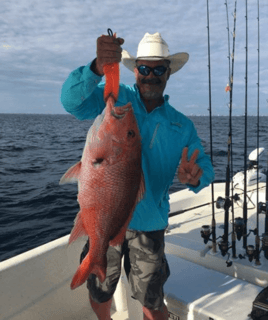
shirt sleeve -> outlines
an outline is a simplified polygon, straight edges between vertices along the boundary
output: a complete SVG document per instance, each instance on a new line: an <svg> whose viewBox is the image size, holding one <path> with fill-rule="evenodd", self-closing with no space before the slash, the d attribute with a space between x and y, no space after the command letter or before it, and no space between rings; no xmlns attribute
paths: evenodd
<svg viewBox="0 0 268 320"><path fill-rule="evenodd" d="M93 61L88 64L88 65L80 67L72 72L64 83L62 87L61 96L61 102L64 107L66 111L73 115L80 120L89 119L93 119L102 112L105 107L105 103L103 97L104 87L105 83L101 81L102 77L95 74L90 68Z"/></svg>
<svg viewBox="0 0 268 320"><path fill-rule="evenodd" d="M188 150L188 158L190 158L196 148L197 149L199 150L198 158L197 158L196 162L200 167L203 171L203 173L201 177L200 178L200 184L196 187L192 185L187 184L187 187L195 193L197 193L202 189L210 184L214 179L215 175L211 160L209 156L205 154L201 141L197 134L196 130L192 122L191 123L192 127L191 134L189 141Z"/></svg>

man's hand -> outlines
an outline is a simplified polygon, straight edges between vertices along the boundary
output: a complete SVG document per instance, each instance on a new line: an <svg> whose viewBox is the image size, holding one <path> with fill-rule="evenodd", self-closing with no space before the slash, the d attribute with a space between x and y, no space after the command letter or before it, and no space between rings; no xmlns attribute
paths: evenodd
<svg viewBox="0 0 268 320"><path fill-rule="evenodd" d="M118 64L121 60L121 54L122 50L121 46L124 42L124 39L120 38L116 38L116 32L113 36L109 36L103 35L97 39L97 56L95 68L93 71L100 75L104 75L103 68L105 64L117 62Z"/></svg>
<svg viewBox="0 0 268 320"><path fill-rule="evenodd" d="M200 178L203 172L203 171L195 162L198 156L199 150L196 149L193 153L191 158L188 162L188 148L184 148L182 155L181 161L180 165L178 169L178 178L181 183L186 184L190 184L194 186L197 186L199 182L199 178Z"/></svg>

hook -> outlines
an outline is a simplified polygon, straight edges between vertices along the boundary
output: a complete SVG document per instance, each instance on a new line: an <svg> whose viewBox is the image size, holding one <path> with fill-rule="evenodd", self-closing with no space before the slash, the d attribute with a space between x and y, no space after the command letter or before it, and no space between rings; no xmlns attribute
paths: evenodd
<svg viewBox="0 0 268 320"><path fill-rule="evenodd" d="M107 30L109 36L113 36L113 33L111 29L109 27Z"/></svg>

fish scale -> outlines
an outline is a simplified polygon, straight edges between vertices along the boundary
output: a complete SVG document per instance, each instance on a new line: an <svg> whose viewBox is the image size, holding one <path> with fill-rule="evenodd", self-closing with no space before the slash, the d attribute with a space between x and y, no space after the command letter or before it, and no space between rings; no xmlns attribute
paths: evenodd
<svg viewBox="0 0 268 320"><path fill-rule="evenodd" d="M78 182L78 199L80 210L76 218L69 240L69 244L81 236L87 235L89 239L89 251L78 268L72 280L71 289L75 289L86 281L89 275L94 273L102 283L106 279L107 260L106 253L110 245L115 246L123 242L127 227L131 219L136 205L143 197L145 190L141 161L141 139L137 123L131 103L121 107L114 107L115 99L118 95L119 83L119 74L114 79L113 72L119 72L118 66L107 69L106 82L107 90L103 93L106 106L104 117L97 117L88 133L81 160L69 169L61 179L59 184Z"/></svg>

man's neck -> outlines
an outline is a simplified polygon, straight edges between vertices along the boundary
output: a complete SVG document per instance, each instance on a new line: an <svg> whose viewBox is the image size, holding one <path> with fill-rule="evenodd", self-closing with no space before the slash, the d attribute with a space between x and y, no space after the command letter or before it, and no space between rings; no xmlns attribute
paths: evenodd
<svg viewBox="0 0 268 320"><path fill-rule="evenodd" d="M155 108L160 106L162 105L164 101L163 97L157 99L153 99L147 100L142 97L141 98L146 108L148 113L149 113L155 109Z"/></svg>

